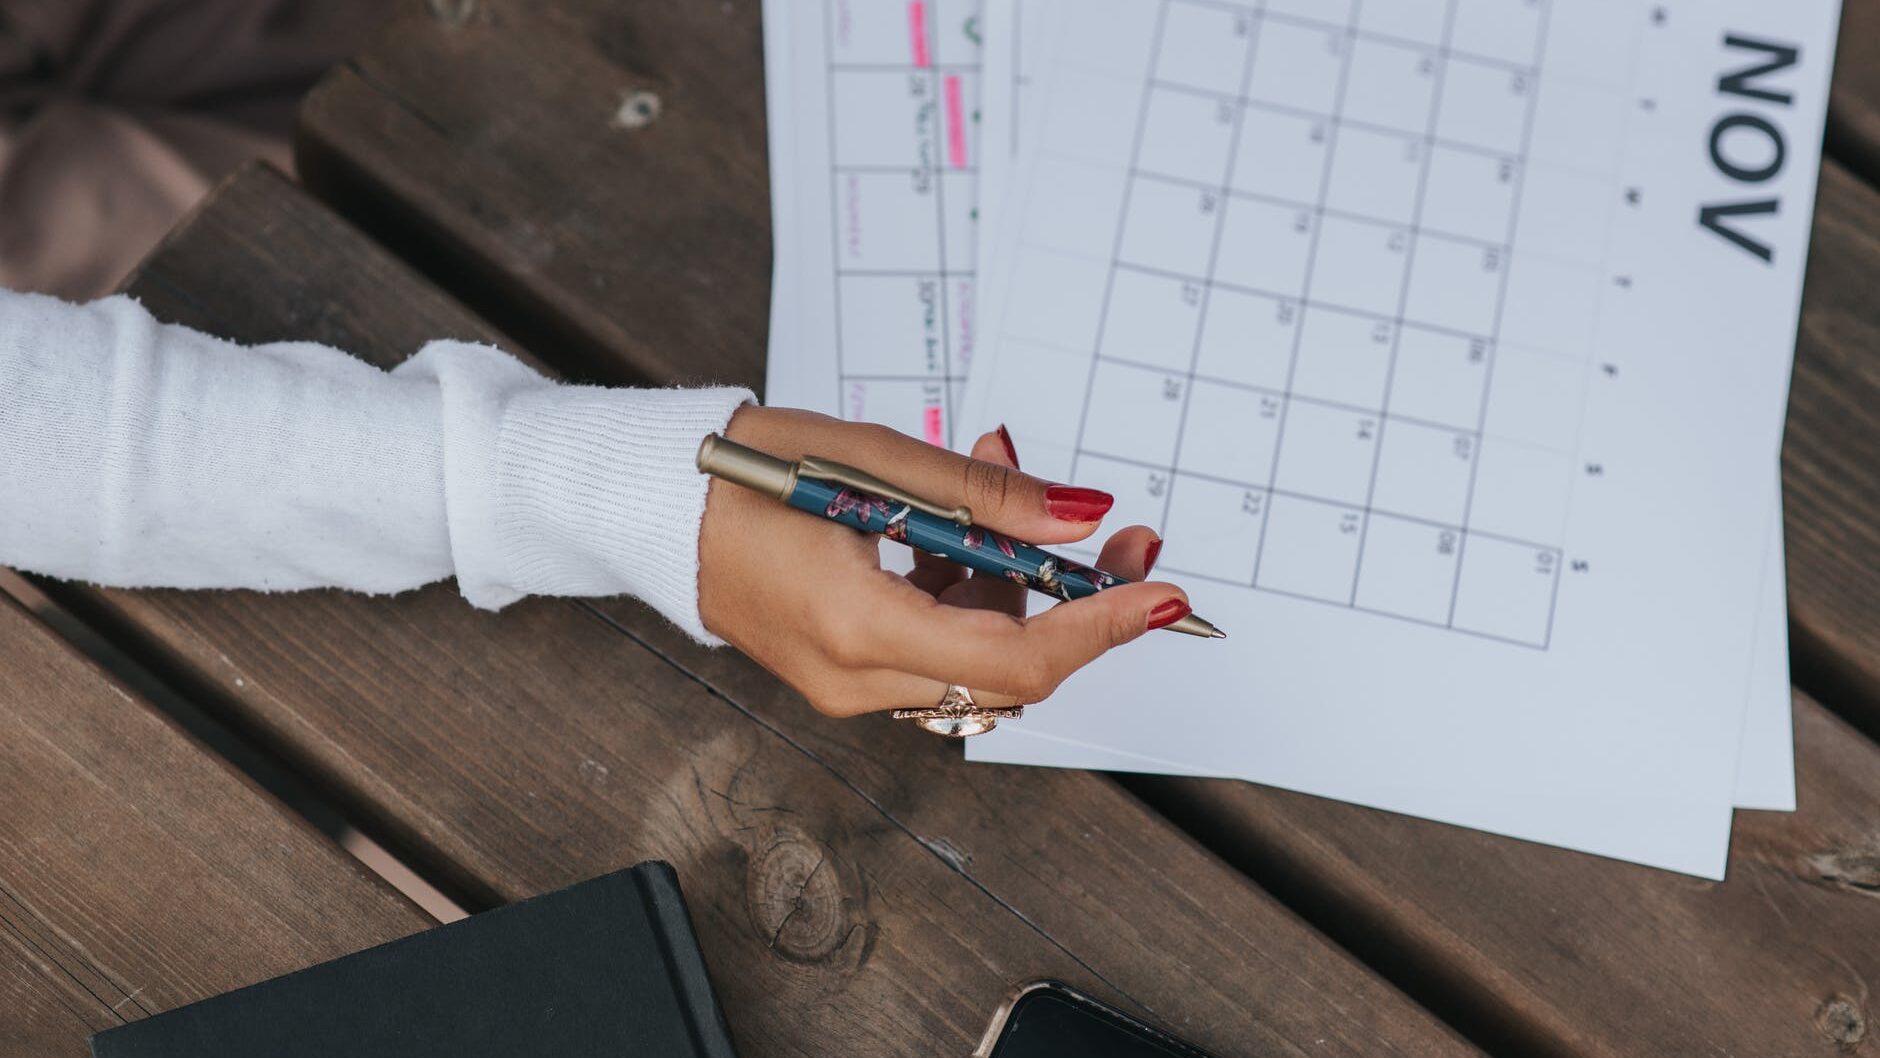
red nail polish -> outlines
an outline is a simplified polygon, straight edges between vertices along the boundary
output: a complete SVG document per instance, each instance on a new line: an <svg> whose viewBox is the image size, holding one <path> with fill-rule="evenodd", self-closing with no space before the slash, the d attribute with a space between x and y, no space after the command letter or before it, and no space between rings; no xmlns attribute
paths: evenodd
<svg viewBox="0 0 1880 1058"><path fill-rule="evenodd" d="M1018 469L1020 465L1013 441L1005 425L1000 424L996 431L999 439L1003 445L1009 463L1014 469Z"/></svg>
<svg viewBox="0 0 1880 1058"><path fill-rule="evenodd" d="M1045 495L1045 506L1048 513L1057 519L1072 522L1094 522L1100 520L1114 505L1114 497L1100 490L1064 485L1052 485L1047 488Z"/></svg>
<svg viewBox="0 0 1880 1058"><path fill-rule="evenodd" d="M1163 546L1163 539L1157 538L1150 541L1145 549L1144 558L1144 569L1145 575L1152 570Z"/></svg>
<svg viewBox="0 0 1880 1058"><path fill-rule="evenodd" d="M1164 628L1189 615L1192 611L1190 605L1180 598L1171 598L1160 603L1150 612L1147 625L1148 630L1156 630Z"/></svg>

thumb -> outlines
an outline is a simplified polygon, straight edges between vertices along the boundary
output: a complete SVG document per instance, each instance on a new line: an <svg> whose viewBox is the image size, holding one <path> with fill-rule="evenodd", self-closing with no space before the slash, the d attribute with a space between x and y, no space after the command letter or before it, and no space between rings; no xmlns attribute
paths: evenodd
<svg viewBox="0 0 1880 1058"><path fill-rule="evenodd" d="M1074 601L1061 603L1027 621L1026 635L1051 662L1051 667L1063 676L1115 648L1181 619L1192 611L1185 592L1173 585L1155 581L1114 587Z"/></svg>

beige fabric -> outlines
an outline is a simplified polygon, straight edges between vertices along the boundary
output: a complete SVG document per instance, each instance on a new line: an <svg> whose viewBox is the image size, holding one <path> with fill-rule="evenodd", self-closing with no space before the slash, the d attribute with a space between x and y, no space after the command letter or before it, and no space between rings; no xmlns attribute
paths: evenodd
<svg viewBox="0 0 1880 1058"><path fill-rule="evenodd" d="M289 168L292 118L299 99L326 68L357 48L389 6L388 0L0 0L0 286L84 300L108 293L175 222L220 178L246 160L260 157Z"/></svg>

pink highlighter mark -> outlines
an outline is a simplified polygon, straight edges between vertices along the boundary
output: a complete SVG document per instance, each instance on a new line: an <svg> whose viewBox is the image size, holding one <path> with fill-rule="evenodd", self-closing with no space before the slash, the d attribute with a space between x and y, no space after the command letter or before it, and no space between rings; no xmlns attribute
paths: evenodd
<svg viewBox="0 0 1880 1058"><path fill-rule="evenodd" d="M944 439L942 409L937 406L930 406L924 409L924 435L927 442L936 446L944 446Z"/></svg>
<svg viewBox="0 0 1880 1058"><path fill-rule="evenodd" d="M965 120L961 79L959 75L947 75L944 80L944 93L948 128L947 133L949 161L953 168L966 168L966 145Z"/></svg>
<svg viewBox="0 0 1880 1058"><path fill-rule="evenodd" d="M930 67L930 56L928 48L927 17L927 6L925 0L910 0L908 7L909 26L914 66L922 68Z"/></svg>

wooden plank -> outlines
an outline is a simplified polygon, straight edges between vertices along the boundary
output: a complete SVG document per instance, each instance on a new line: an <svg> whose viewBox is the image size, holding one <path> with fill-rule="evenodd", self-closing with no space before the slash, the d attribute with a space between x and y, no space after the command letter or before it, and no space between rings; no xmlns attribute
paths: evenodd
<svg viewBox="0 0 1880 1058"><path fill-rule="evenodd" d="M1870 734L1880 733L1880 301L1874 297L1875 276L1880 276L1880 194L1836 163L1823 165L1782 459L1790 613L1798 678Z"/></svg>
<svg viewBox="0 0 1880 1058"><path fill-rule="evenodd" d="M1871 182L1880 182L1880 61L1876 60L1872 45L1880 36L1880 0L1842 0L1842 16L1827 126L1827 152Z"/></svg>
<svg viewBox="0 0 1880 1058"><path fill-rule="evenodd" d="M422 914L83 658L5 595L0 599L0 1055L87 1056L90 1033L407 934L429 924Z"/></svg>
<svg viewBox="0 0 1880 1058"><path fill-rule="evenodd" d="M470 303L536 348L564 351L563 369L609 381L664 379L737 382L762 390L768 296L770 244L759 4L665 0L627 5L597 0L489 0L451 6L408 1L375 44L334 71L303 108L297 162L303 178ZM616 116L627 94L650 91L661 100L658 118L641 128L623 128Z"/></svg>
<svg viewBox="0 0 1880 1058"><path fill-rule="evenodd" d="M1455 1035L1105 779L1082 773L964 768L952 747L885 721L823 721L770 681L761 713L713 692L698 674L648 645L638 628L658 623L641 609L535 599L494 615L472 611L446 584L385 600L336 593L108 592L48 585L65 601L156 664L210 707L314 774L426 864L490 901L514 899L653 855L677 864L742 1053L965 1053L1008 987L1039 975L1061 976L1168 1022L1225 1053L1473 1054ZM431 292L411 273L274 176L255 170L229 184L146 264L131 287L158 313L241 339L290 336L340 342L384 365L413 351L421 334L500 337ZM686 647L693 666L736 656Z"/></svg>
<svg viewBox="0 0 1880 1058"><path fill-rule="evenodd" d="M1797 695L1798 814L1738 812L1726 883L1711 883L1243 783L1137 779L1133 788L1376 966L1386 966L1420 998L1493 1052L1536 1055L1846 1055L1876 1030L1869 983L1880 973L1880 834L1880 749L1808 698Z"/></svg>

